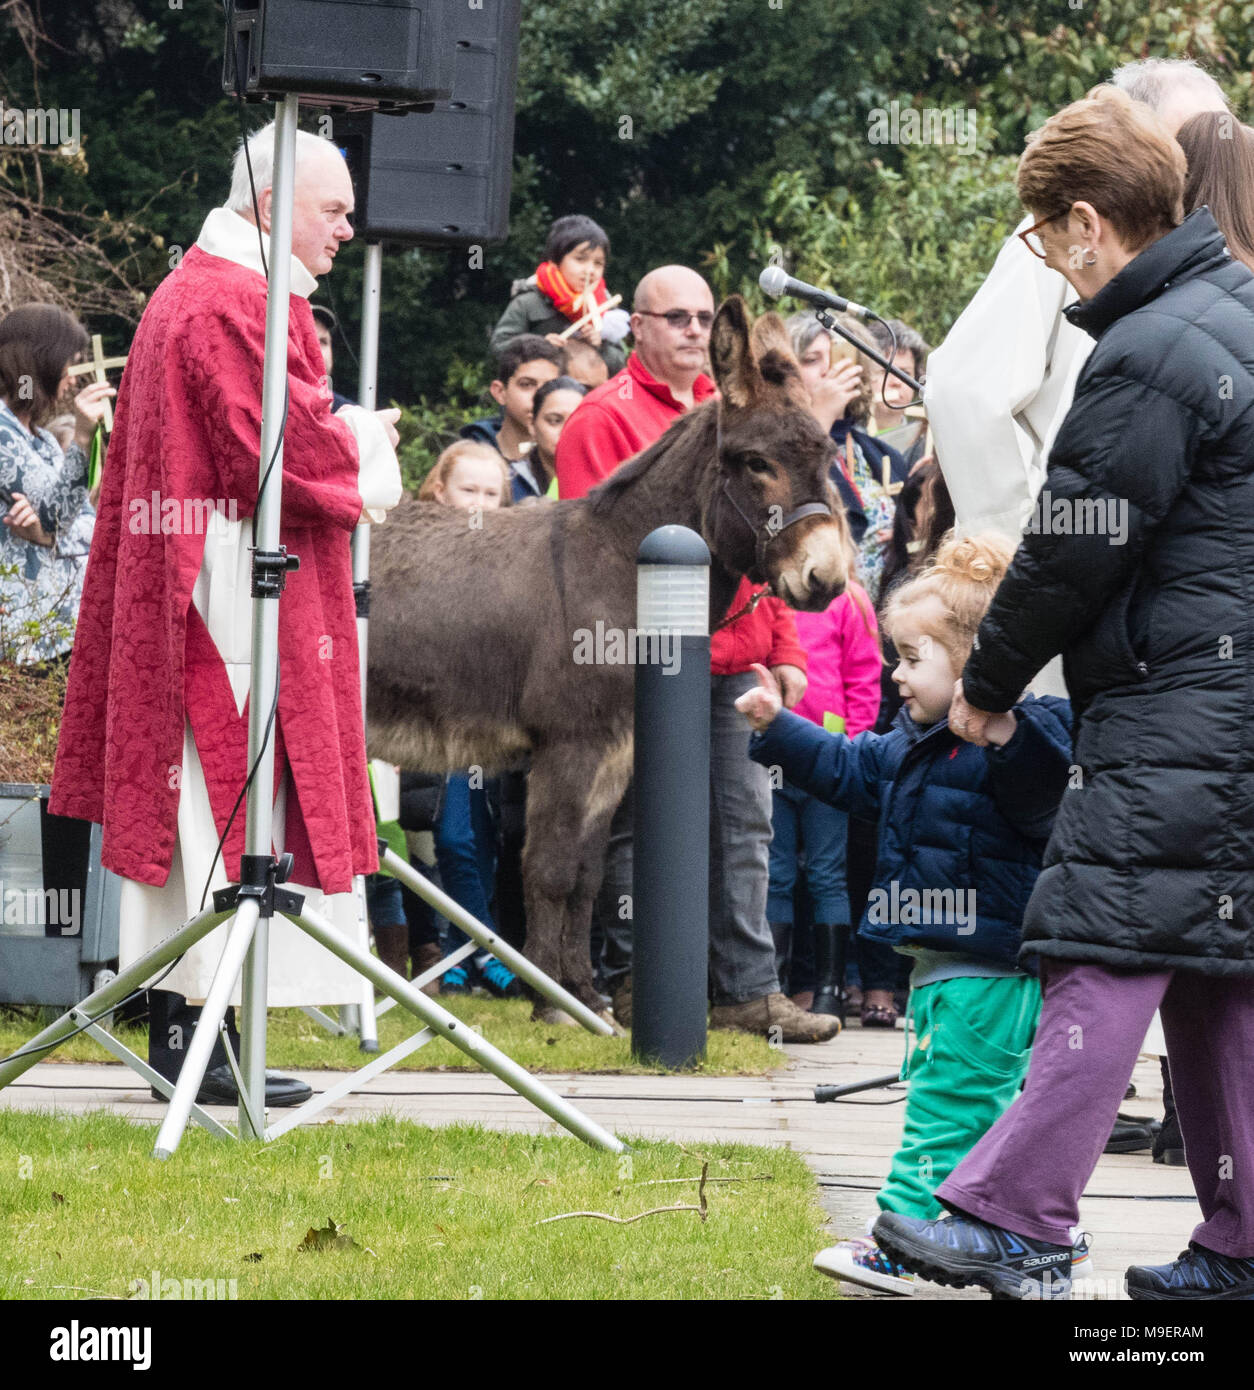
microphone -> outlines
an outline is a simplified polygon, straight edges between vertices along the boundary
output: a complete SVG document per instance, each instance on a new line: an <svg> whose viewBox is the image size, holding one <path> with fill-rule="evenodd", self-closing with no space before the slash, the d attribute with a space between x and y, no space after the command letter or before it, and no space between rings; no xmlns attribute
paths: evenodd
<svg viewBox="0 0 1254 1390"><path fill-rule="evenodd" d="M788 296L804 300L813 306L838 312L846 312L862 320L879 317L869 308L788 276L781 266L772 265L764 268L759 277L759 286L765 294L772 298Z"/></svg>

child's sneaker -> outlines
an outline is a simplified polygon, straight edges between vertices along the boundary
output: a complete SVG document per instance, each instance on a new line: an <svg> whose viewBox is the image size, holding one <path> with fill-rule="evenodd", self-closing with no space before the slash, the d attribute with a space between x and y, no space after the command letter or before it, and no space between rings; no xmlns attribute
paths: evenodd
<svg viewBox="0 0 1254 1390"><path fill-rule="evenodd" d="M440 980L440 994L470 994L469 977L465 967L458 965L446 970Z"/></svg>
<svg viewBox="0 0 1254 1390"><path fill-rule="evenodd" d="M509 968L495 957L489 957L485 963L478 968L479 982L494 996L500 998L516 998L522 996L522 984Z"/></svg>
<svg viewBox="0 0 1254 1390"><path fill-rule="evenodd" d="M916 1276L895 1263L870 1237L856 1237L820 1251L814 1258L813 1268L840 1280L865 1286L881 1292L908 1296L914 1292Z"/></svg>

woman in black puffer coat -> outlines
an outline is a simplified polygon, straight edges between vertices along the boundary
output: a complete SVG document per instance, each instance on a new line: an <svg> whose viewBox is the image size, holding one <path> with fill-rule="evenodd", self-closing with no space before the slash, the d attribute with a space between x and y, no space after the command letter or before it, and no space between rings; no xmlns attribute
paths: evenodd
<svg viewBox="0 0 1254 1390"><path fill-rule="evenodd" d="M1185 1253L1172 1264L1128 1270L1128 1293L1141 1299L1254 1298L1254 275L1231 256L1208 209L1182 219L1184 156L1154 114L1112 88L1099 88L1046 123L1020 162L1019 194L1039 223L1024 239L1081 294L1066 315L1097 340L1051 452L1045 486L1018 553L981 627L949 718L954 731L978 744L987 715L1010 708L1034 673L1061 652L1076 721L1073 771L1026 915L1023 951L1041 962L1045 1004L1025 1092L937 1193L954 1214L932 1224L891 1215L876 1225L878 1244L909 1269L1019 1297L1066 1296L1078 1200L1108 1136L1152 1013L1161 1010L1187 1158L1204 1218Z"/></svg>

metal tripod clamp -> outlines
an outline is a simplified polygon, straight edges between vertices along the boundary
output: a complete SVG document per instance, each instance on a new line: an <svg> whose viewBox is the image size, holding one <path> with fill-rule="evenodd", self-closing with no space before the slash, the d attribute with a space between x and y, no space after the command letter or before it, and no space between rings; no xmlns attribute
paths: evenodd
<svg viewBox="0 0 1254 1390"><path fill-rule="evenodd" d="M251 597L276 597L284 591L287 571L299 569L300 561L298 556L288 554L286 547L280 546L276 551L266 551L253 546Z"/></svg>
<svg viewBox="0 0 1254 1390"><path fill-rule="evenodd" d="M278 885L288 881L293 869L294 861L292 853L283 853L280 857L246 854L241 856L240 882L215 892L213 898L216 911L234 911L241 899L252 897L259 901L259 917L265 919L272 918L276 912L300 914L304 903L304 895L279 888Z"/></svg>

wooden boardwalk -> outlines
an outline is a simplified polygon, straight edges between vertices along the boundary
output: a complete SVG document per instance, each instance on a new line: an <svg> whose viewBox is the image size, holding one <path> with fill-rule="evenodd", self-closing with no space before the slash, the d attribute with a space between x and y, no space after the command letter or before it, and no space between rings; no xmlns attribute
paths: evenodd
<svg viewBox="0 0 1254 1390"><path fill-rule="evenodd" d="M828 1044L785 1047L780 1070L767 1077L629 1076L552 1074L546 1082L620 1137L668 1138L686 1144L732 1141L791 1148L803 1153L814 1169L834 1239L860 1233L877 1210L874 1198L899 1138L904 1107L891 1103L903 1091L871 1091L834 1104L815 1105L812 1088L819 1083L846 1084L892 1073L900 1066L903 1034L853 1028ZM1095 1296L1122 1297L1122 1275L1128 1264L1167 1261L1180 1253L1200 1217L1186 1169L1155 1166L1147 1153L1103 1157L1081 1207L1082 1222L1094 1239ZM427 1126L470 1121L501 1130L560 1133L560 1128L493 1077L485 1073L393 1071L323 1111L313 1122L349 1122L388 1112ZM0 1093L0 1107L77 1112L105 1108L143 1122L157 1122L163 1111L131 1072L120 1065L44 1063ZM1137 1098L1124 1104L1130 1113L1161 1116L1161 1087L1157 1060L1144 1059L1136 1067ZM915 1299L979 1299L986 1295L922 1284ZM298 1072L317 1090L332 1084L342 1073ZM846 1285L850 1297L876 1296ZM234 1111L218 1112L229 1123Z"/></svg>

